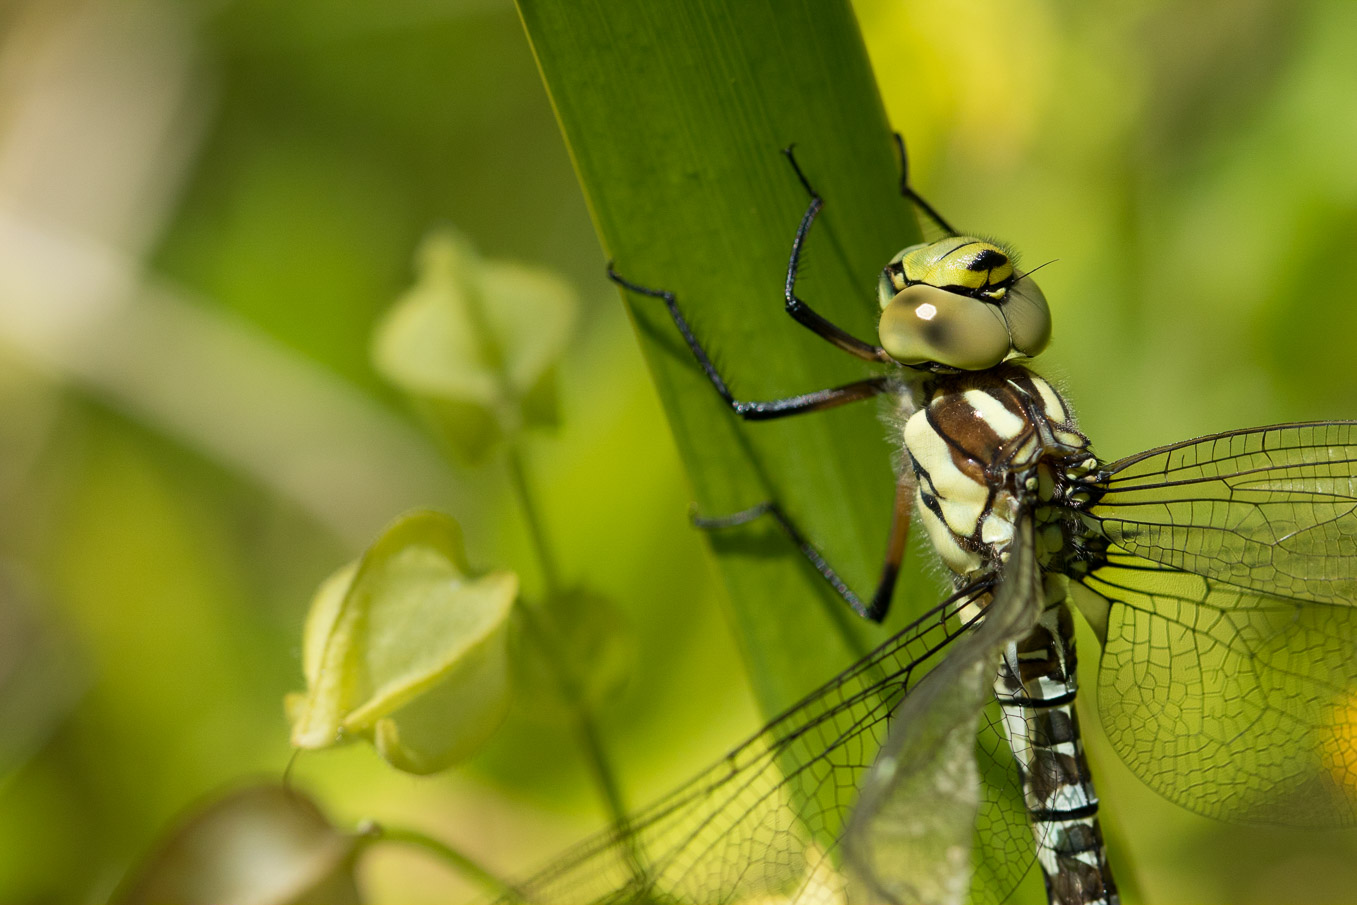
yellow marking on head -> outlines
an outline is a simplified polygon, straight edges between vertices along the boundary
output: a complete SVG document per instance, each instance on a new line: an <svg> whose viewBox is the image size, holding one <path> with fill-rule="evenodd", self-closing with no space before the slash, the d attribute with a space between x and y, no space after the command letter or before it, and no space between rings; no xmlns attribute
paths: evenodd
<svg viewBox="0 0 1357 905"><path fill-rule="evenodd" d="M941 287L953 287L975 292L983 291L992 287L999 292L1013 279L1014 270L1007 252L995 244L971 237L958 236L923 245L915 246L902 252L899 259L906 281Z"/></svg>
<svg viewBox="0 0 1357 905"><path fill-rule="evenodd" d="M937 267L934 272L929 274L932 279L922 280L932 285L957 286L972 290L979 290L990 283L988 272L982 271L974 271L963 268L947 268ZM947 283L938 283L939 279L948 279Z"/></svg>

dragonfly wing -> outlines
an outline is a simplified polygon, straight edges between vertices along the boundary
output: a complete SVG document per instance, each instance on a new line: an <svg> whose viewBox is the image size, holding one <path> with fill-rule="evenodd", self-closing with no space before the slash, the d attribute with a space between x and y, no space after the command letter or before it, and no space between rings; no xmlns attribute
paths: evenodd
<svg viewBox="0 0 1357 905"><path fill-rule="evenodd" d="M1017 762L1003 726L1003 714L997 700L991 695L981 719L980 732L976 739L976 754L981 780L981 799L976 823L971 862L972 871L971 890L966 900L977 905L994 905L1008 901L1018 885L1029 872L1036 859L1031 821L1027 812Z"/></svg>
<svg viewBox="0 0 1357 905"><path fill-rule="evenodd" d="M982 590L965 590L948 599L858 663L816 691L688 783L631 818L626 826L599 833L516 887L523 901L688 902L730 902L757 899L791 902L841 902L845 896L838 843L872 758L886 737L887 718L941 651L963 632L955 614L981 597Z"/></svg>
<svg viewBox="0 0 1357 905"><path fill-rule="evenodd" d="M1307 825L1345 824L1357 818L1357 536L1357 422L1317 422L1235 431L1152 450L1115 463L1106 470L1101 498L1090 513L1112 544L1108 563L1083 582L1112 606L1100 679L1100 706L1110 739L1134 770L1163 795L1203 814L1244 820Z"/></svg>
<svg viewBox="0 0 1357 905"><path fill-rule="evenodd" d="M1003 648L1032 632L1043 609L1042 579L1035 557L1031 519L1022 518L1002 577L979 625L954 644L943 659L897 707L885 742L865 780L844 840L850 871L850 898L868 901L947 903L971 901L973 842L982 796L975 746L980 715L993 697L993 685Z"/></svg>
<svg viewBox="0 0 1357 905"><path fill-rule="evenodd" d="M1174 569L1112 547L1107 565L1096 569L1082 584L1112 604L1099 680L1099 706L1109 739L1133 770L1153 788L1179 804L1212 817L1295 825L1351 824L1357 816L1357 608L1266 595L1214 577Z"/></svg>
<svg viewBox="0 0 1357 905"><path fill-rule="evenodd" d="M1350 606L1357 598L1357 422L1318 422L1235 431L1159 448L1120 461L1107 468L1103 495L1091 513L1109 539L1131 553L1165 565L1273 596Z"/></svg>

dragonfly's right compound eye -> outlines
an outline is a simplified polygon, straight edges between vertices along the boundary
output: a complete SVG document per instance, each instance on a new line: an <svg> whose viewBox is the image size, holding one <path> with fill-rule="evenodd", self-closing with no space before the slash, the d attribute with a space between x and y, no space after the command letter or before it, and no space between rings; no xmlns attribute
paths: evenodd
<svg viewBox="0 0 1357 905"><path fill-rule="evenodd" d="M1007 252L990 242L957 235L935 243L909 247L896 256L881 274L878 289L882 311L879 329L881 347L897 361L907 365L937 364L954 370L986 370L1010 358L1035 356L1048 344L1051 330L1050 313L1043 294L1030 277L1017 275Z"/></svg>

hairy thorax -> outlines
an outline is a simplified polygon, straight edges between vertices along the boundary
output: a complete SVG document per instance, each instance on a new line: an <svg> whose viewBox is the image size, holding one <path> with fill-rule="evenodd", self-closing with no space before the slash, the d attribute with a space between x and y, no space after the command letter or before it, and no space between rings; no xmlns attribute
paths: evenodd
<svg viewBox="0 0 1357 905"><path fill-rule="evenodd" d="M1006 559L1021 505L1031 505L1037 523L1039 555L1043 562L1070 545L1071 533L1081 534L1082 521L1067 516L1083 502L1078 492L1097 465L1064 400L1044 379L1020 366L1006 365L990 371L933 377L924 388L924 404L907 419L903 430L904 446L917 483L919 512L931 541L948 568L966 582L993 570Z"/></svg>

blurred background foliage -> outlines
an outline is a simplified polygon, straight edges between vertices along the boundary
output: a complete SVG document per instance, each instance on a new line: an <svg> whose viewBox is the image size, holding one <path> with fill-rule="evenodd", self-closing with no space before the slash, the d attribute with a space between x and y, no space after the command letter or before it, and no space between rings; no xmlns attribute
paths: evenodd
<svg viewBox="0 0 1357 905"><path fill-rule="evenodd" d="M279 775L290 753L280 696L300 683L300 628L313 588L405 508L435 505L463 524L473 564L518 570L529 593L540 581L504 473L450 465L369 363L370 332L410 282L415 249L430 229L451 221L488 255L555 269L579 290L581 323L559 372L562 428L529 444L526 463L566 576L607 594L634 626L637 670L598 719L633 807L663 791L757 725L702 541L686 524L687 486L596 241L517 17L508 0L396 0L382 4L13 0L0 11L0 627L0 901L101 901L178 812L242 776ZM915 185L961 227L1013 241L1042 272L1057 330L1043 370L1065 384L1102 456L1110 458L1199 433L1268 422L1357 415L1357 307L1347 266L1357 226L1356 6L1341 1L1100 4L860 0L856 7L892 120L910 139ZM525 707L468 768L427 780L399 775L362 747L303 756L294 774L341 826L369 818L421 828L515 875L604 820L567 730ZM1094 736L1090 743L1111 833L1147 901L1335 901L1357 898L1354 834L1243 830L1196 818L1157 799ZM420 853L377 850L359 876L374 901L458 901L471 887Z"/></svg>

